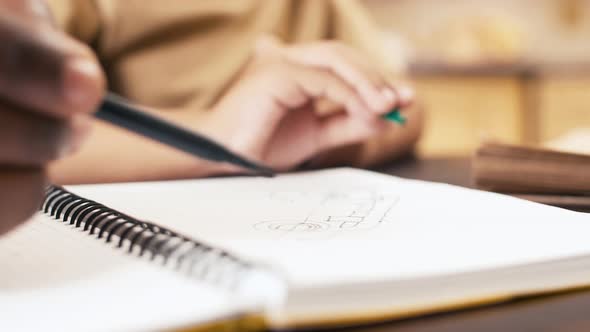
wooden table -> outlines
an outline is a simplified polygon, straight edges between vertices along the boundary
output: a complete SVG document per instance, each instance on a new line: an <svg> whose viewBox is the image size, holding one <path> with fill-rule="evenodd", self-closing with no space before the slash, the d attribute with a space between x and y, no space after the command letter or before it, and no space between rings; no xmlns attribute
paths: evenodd
<svg viewBox="0 0 590 332"><path fill-rule="evenodd" d="M439 314L396 322L383 323L361 328L349 329L347 331L380 332L390 331L401 332L485 332L489 331L580 332L590 332L590 290L557 295L541 297L450 313ZM400 163L382 168L377 170L390 174L404 177L442 182L465 186L470 186L470 167L468 159L432 159L422 160L408 159Z"/></svg>

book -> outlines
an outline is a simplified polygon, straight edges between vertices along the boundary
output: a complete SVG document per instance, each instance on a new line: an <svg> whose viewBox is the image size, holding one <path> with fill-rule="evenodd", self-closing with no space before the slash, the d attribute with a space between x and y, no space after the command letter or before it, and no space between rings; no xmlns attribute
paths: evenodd
<svg viewBox="0 0 590 332"><path fill-rule="evenodd" d="M587 172L590 167L590 155L560 151L541 147L534 147L520 146L497 143L485 143L475 153L472 164L474 184L479 188L499 192L515 194L520 197L552 205L585 210L590 209L590 177Z"/></svg>
<svg viewBox="0 0 590 332"><path fill-rule="evenodd" d="M281 175L274 179L249 177L79 186L49 188L41 212L26 224L0 239L0 331L49 331L240 330L317 328L346 326L407 317L538 294L589 286L590 268L590 217L586 214L543 205L499 194L345 168Z"/></svg>

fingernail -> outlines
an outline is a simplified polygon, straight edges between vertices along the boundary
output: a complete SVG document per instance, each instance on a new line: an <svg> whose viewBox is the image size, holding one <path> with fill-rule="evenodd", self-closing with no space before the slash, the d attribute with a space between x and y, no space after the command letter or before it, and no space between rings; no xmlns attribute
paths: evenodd
<svg viewBox="0 0 590 332"><path fill-rule="evenodd" d="M412 89L408 87L402 87L398 88L398 93L401 100L406 103L412 101L414 98L414 94L415 96L413 89Z"/></svg>
<svg viewBox="0 0 590 332"><path fill-rule="evenodd" d="M97 64L89 60L77 58L68 62L66 66L65 80L64 84L65 94L68 103L73 106L82 107L92 105L97 97L98 83L100 79L101 71Z"/></svg>
<svg viewBox="0 0 590 332"><path fill-rule="evenodd" d="M375 100L373 107L372 107L375 112L380 113L388 111L395 102L397 97L394 91L385 87L384 89L380 90L378 96L379 98Z"/></svg>

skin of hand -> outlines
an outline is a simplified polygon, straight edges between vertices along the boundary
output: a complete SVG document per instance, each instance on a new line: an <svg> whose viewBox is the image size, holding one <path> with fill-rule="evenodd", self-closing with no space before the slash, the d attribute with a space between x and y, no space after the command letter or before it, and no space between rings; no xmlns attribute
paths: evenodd
<svg viewBox="0 0 590 332"><path fill-rule="evenodd" d="M39 208L46 184L46 168L48 163L75 150L82 140L90 124L90 113L94 111L104 92L105 86L104 76L95 58L88 48L76 42L54 28L51 17L44 2L40 0L0 0L0 189L0 234L5 233L27 219Z"/></svg>
<svg viewBox="0 0 590 332"><path fill-rule="evenodd" d="M250 158L264 163L280 171L290 170L323 152L336 148L365 141L382 133L391 125L381 117L395 107L406 108L413 102L413 91L408 86L391 84L387 77L371 66L354 50L338 42L320 42L286 47L273 37L264 37L257 42L255 54L237 82L214 108L210 117L219 119L217 123L208 127L223 129L208 133L227 144L234 150ZM335 106L344 112L322 114L317 110L322 105Z"/></svg>
<svg viewBox="0 0 590 332"><path fill-rule="evenodd" d="M356 51L336 42L321 42L290 46L283 45L273 38L265 37L258 42L251 60L218 103L208 110L180 109L171 110L149 109L145 110L179 125L207 135L238 153L282 171L292 169L312 159L314 165L326 166L325 158L342 147L347 148L358 142L364 149L358 159L370 163L385 155L397 155L412 146L420 131L421 120L413 110L403 111L408 118L408 125L402 129L380 117L396 106L409 107L413 99L413 91L402 84L391 84L386 76L366 63ZM66 184L142 181L201 177L215 175L244 173L245 171L229 165L208 162L101 122L97 122L89 138L80 151L73 156L54 162L50 168L50 177L55 183Z"/></svg>

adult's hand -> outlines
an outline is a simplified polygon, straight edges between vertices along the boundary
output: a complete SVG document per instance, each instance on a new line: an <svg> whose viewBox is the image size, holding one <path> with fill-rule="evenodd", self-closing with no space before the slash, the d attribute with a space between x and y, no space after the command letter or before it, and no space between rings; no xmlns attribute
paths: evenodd
<svg viewBox="0 0 590 332"><path fill-rule="evenodd" d="M55 28L43 0L0 0L0 234L4 233L29 217L37 210L42 199L46 180L45 171L48 163L75 150L90 126L90 113L94 111L104 92L104 76L92 52L84 45L70 38Z"/></svg>

